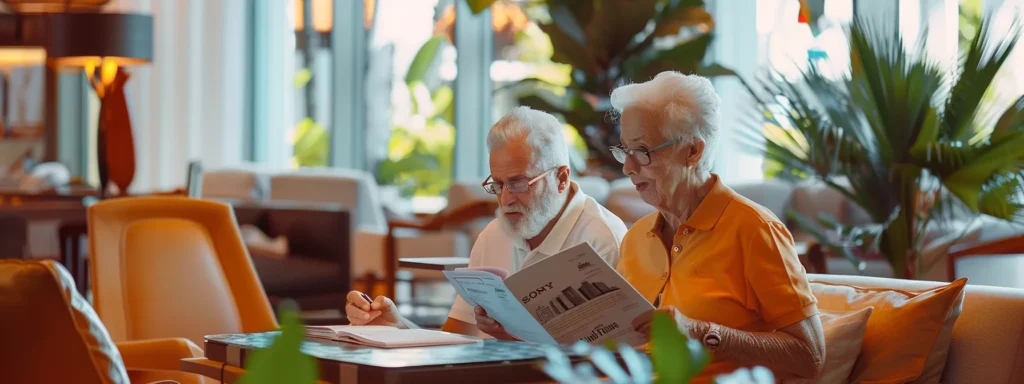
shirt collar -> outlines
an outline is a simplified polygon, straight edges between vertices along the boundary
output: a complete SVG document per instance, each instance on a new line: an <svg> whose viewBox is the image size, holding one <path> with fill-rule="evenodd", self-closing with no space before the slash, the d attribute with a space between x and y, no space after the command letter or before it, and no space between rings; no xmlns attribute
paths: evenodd
<svg viewBox="0 0 1024 384"><path fill-rule="evenodd" d="M722 182L717 174L711 172L711 177L713 184L711 189L691 215L687 221L682 225L703 231L711 231L724 212L727 206L737 193L727 186ZM658 214L652 227L648 234L656 235L659 233L664 223L664 219L662 215Z"/></svg>
<svg viewBox="0 0 1024 384"><path fill-rule="evenodd" d="M573 196L566 205L564 212L560 215L555 224L544 240L534 251L550 256L560 252L569 234L581 215L585 204L586 196L579 187L576 182L570 181L570 187L573 192ZM529 254L531 250L526 240L512 235L514 247Z"/></svg>

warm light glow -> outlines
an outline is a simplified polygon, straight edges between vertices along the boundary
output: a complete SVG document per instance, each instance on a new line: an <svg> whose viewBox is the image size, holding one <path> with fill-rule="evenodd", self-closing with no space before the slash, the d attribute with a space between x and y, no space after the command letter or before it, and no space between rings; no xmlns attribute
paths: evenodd
<svg viewBox="0 0 1024 384"><path fill-rule="evenodd" d="M97 66L100 66L100 83L102 88L96 89L98 95L101 99L103 96L103 89L114 82L119 66L119 62L112 58L87 58L83 66L85 72L90 83L95 83L95 71Z"/></svg>
<svg viewBox="0 0 1024 384"><path fill-rule="evenodd" d="M97 56L70 56L68 57L57 58L53 59L55 65L59 68L84 68L91 64L94 68L101 60L101 58ZM119 57L111 57L102 58L103 61L112 61L121 66L134 66L148 64L147 60L137 58Z"/></svg>
<svg viewBox="0 0 1024 384"><path fill-rule="evenodd" d="M101 81L104 86L112 84L116 76L118 69L118 65L116 61L109 59L104 59L101 69Z"/></svg>
<svg viewBox="0 0 1024 384"><path fill-rule="evenodd" d="M0 67L10 67L36 65L44 63L46 59L46 53L44 48L5 48L0 50Z"/></svg>
<svg viewBox="0 0 1024 384"><path fill-rule="evenodd" d="M295 17L295 30L300 31L304 30L305 24L304 6L305 1L312 1L311 5L312 15L311 14L314 29L319 32L329 32L333 27L333 0L291 0L293 6Z"/></svg>

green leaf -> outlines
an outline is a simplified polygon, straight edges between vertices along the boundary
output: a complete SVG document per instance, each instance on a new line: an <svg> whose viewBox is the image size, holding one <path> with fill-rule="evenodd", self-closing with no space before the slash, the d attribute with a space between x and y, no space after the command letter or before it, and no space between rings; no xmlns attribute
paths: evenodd
<svg viewBox="0 0 1024 384"><path fill-rule="evenodd" d="M701 344L690 339L680 332L675 322L668 314L661 312L655 312L652 321L651 359L654 367L656 378L656 383L687 383L693 378L700 374L710 359L706 351Z"/></svg>
<svg viewBox="0 0 1024 384"><path fill-rule="evenodd" d="M968 164L963 166L943 180L943 184L967 206L974 211L979 211L979 196L984 185L997 171L1016 168L1020 173L1019 162L1024 154L1021 150L1024 146L1024 130L1007 134L1007 138L1000 143L991 147Z"/></svg>
<svg viewBox="0 0 1024 384"><path fill-rule="evenodd" d="M711 35L703 35L666 50L651 50L633 58L624 64L624 71L626 77L639 81L645 81L651 79L658 73L669 70L674 70L686 73L695 73L700 67L700 63L712 40Z"/></svg>
<svg viewBox="0 0 1024 384"><path fill-rule="evenodd" d="M561 24L570 21L565 17L572 16L572 22L580 26L585 26L590 22L594 12L595 4L595 0L547 0L547 5L552 18L556 24Z"/></svg>
<svg viewBox="0 0 1024 384"><path fill-rule="evenodd" d="M589 76L595 76L601 71L597 64L594 54L588 48L566 33L562 28L555 24L538 24L538 27L546 33L551 41L554 51L551 61L570 65L574 68L582 71Z"/></svg>
<svg viewBox="0 0 1024 384"><path fill-rule="evenodd" d="M946 106L946 123L944 131L944 137L953 139L966 140L973 135L974 121L982 105L982 100L1002 66L1009 57L1017 43L1020 36L1019 24L1013 26L1007 33L994 36L990 26L994 22L990 19L986 19L981 22L977 36L972 40L963 62L960 77L952 87Z"/></svg>
<svg viewBox="0 0 1024 384"><path fill-rule="evenodd" d="M506 91L511 90L529 87L547 86L554 87L560 87L543 79L538 78L534 77L530 77L506 85L498 88L494 89L493 93L497 94L497 93Z"/></svg>
<svg viewBox="0 0 1024 384"><path fill-rule="evenodd" d="M436 90L432 96L432 101L434 109L434 115L428 118L432 118L439 115L444 116L450 108L453 108L454 94L453 90L447 86L441 86Z"/></svg>
<svg viewBox="0 0 1024 384"><path fill-rule="evenodd" d="M600 63L609 63L611 59L618 56L626 50L637 34L641 33L650 22L657 10L656 6L659 0L632 0L630 1L601 1L595 3L594 17L585 27L589 47ZM607 67L607 64L601 66Z"/></svg>
<svg viewBox="0 0 1024 384"><path fill-rule="evenodd" d="M1001 219L1015 221L1024 221L1024 205L1022 205L1021 196L1024 196L1024 175L1018 172L1004 174L1000 174L993 177L985 184L979 196L979 212Z"/></svg>
<svg viewBox="0 0 1024 384"><path fill-rule="evenodd" d="M316 361L313 357L301 352L301 346L305 338L305 331L297 310L287 309L288 305L282 305L278 315L281 325L280 333L268 348L251 351L251 355L246 361L244 373L238 383L248 384L297 383L295 384L316 383L319 378L319 371Z"/></svg>
<svg viewBox="0 0 1024 384"><path fill-rule="evenodd" d="M1018 100L1007 108L998 121L993 131L993 135L997 139L1008 132L1024 130L1024 96L1021 96Z"/></svg>
<svg viewBox="0 0 1024 384"><path fill-rule="evenodd" d="M294 79L294 85L296 89L300 89L306 86L312 78L313 72L308 68L303 68L296 72Z"/></svg>
<svg viewBox="0 0 1024 384"><path fill-rule="evenodd" d="M729 76L737 76L736 72L730 69L718 64L710 64L712 65L704 66L700 67L697 72L698 75L706 77Z"/></svg>
<svg viewBox="0 0 1024 384"><path fill-rule="evenodd" d="M712 16L700 5L689 6L668 7L665 17L658 22L653 33L655 37L672 36L678 34L682 28L699 27L708 31L714 28L714 21Z"/></svg>
<svg viewBox="0 0 1024 384"><path fill-rule="evenodd" d="M473 14L478 14L486 9L496 2L498 0L466 0Z"/></svg>
<svg viewBox="0 0 1024 384"><path fill-rule="evenodd" d="M322 166L328 164L329 146L329 134L323 126L307 117L301 121L296 128L296 138L293 147L293 157L298 166Z"/></svg>
<svg viewBox="0 0 1024 384"><path fill-rule="evenodd" d="M911 149L911 153L918 162L923 162L927 157L929 153L929 148L939 139L940 122L938 112L935 108L928 108L922 127Z"/></svg>
<svg viewBox="0 0 1024 384"><path fill-rule="evenodd" d="M436 57L442 42L446 39L441 35L432 37L421 46L409 67L405 79L406 84L411 84L415 82L421 82L425 76L431 65Z"/></svg>

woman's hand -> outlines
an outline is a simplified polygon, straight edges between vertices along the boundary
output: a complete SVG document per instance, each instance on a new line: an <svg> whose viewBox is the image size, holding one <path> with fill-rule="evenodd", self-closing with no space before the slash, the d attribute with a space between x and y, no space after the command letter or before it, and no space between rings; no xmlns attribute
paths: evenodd
<svg viewBox="0 0 1024 384"><path fill-rule="evenodd" d="M656 313L666 313L675 323L680 332L690 338L698 338L703 335L695 334L701 322L692 319L685 316L675 306L664 306L658 309L644 313L634 319L632 323L634 330L644 335L646 342L650 339L653 322L653 318Z"/></svg>

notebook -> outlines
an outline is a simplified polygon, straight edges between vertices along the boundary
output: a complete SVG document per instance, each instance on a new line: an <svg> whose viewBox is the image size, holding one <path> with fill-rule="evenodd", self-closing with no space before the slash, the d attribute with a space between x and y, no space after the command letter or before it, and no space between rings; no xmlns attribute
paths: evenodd
<svg viewBox="0 0 1024 384"><path fill-rule="evenodd" d="M306 335L311 337L345 342L381 348L394 348L468 344L479 343L481 339L441 331L421 329L403 329L387 326L306 326Z"/></svg>

